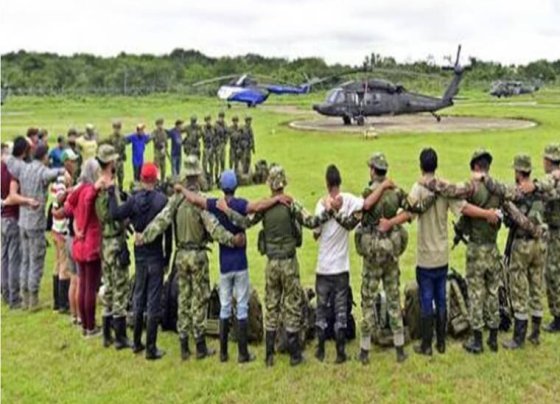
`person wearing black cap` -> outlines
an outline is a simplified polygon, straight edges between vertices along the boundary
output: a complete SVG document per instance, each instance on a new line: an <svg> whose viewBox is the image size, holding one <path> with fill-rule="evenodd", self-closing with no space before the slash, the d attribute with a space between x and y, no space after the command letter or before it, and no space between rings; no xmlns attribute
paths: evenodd
<svg viewBox="0 0 560 404"><path fill-rule="evenodd" d="M48 150L46 146L39 145L35 151L33 161L22 168L19 178L22 196L32 198L40 203L38 210L25 206L21 206L19 221L22 248L21 277L21 288L23 300L23 307L35 310L39 308L39 289L42 276L46 252L46 243L45 232L47 225L45 211L49 184L57 179L58 175L63 175L65 171L64 167L60 168L48 168Z"/></svg>

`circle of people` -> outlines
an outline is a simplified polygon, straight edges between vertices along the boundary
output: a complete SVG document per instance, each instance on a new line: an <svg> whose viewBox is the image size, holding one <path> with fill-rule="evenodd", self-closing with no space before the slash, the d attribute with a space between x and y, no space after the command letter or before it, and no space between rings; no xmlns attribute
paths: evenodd
<svg viewBox="0 0 560 404"><path fill-rule="evenodd" d="M560 144L550 144L544 149L543 162L546 177L533 180L531 156L520 154L513 159L516 184L506 185L489 175L493 158L489 150L475 150L470 163L471 179L455 185L436 176L439 156L431 147L422 150L419 157L420 178L408 193L388 178L389 162L383 153L374 153L367 161L370 179L361 197L342 191L342 176L335 164L328 167L325 174L326 192L311 214L287 192L287 175L280 165L272 165L267 178L271 195L252 202L235 195L238 184L237 172L220 168L216 180L224 195L214 199L201 194L202 177L208 177L194 144L190 144L180 180L176 166L173 171L176 181L172 195L163 194L157 186L163 164L145 163L133 152L133 164L141 189L125 197L120 191L119 165L126 153L114 143L121 131L118 123L110 141L90 146L95 131L88 125L82 140L69 133L68 146L57 154L50 151L35 129L30 130L31 136L15 138L11 151L2 144L2 297L11 309L38 310L40 285L46 256L45 228L52 232L56 253L53 275L53 309L69 314L86 339L102 335L103 345L145 353L146 360L160 359L165 353L157 347L157 331L161 320L160 303L165 270L171 264L178 271L178 329L181 358L186 361L191 355L189 340L193 336L197 360L216 353L206 343L206 319L210 294L208 244L219 242L220 281L219 360L228 361L228 338L234 313L237 320L238 363L254 361L255 355L248 350L248 325L249 279L245 229L262 221L258 242L259 252L267 257L265 273L265 364L272 367L280 326L285 329L291 366L303 362L302 298L297 250L302 244L301 226L312 229L319 246L316 273L316 358L324 362L329 311L334 310L335 363L345 363L350 263L349 232L355 230L356 251L363 259L361 287L362 322L358 361L368 364L375 324L375 295L382 281L397 362L404 362L407 357L399 288L400 280L399 258L407 248L406 222L418 221L416 264L420 318L420 343L413 348L418 354L431 356L434 333L436 350L442 355L446 349L447 310L446 281L449 268L448 211L460 217L456 232L467 245L466 264L471 335L463 345L467 352L477 354L484 352L483 331L488 328L487 347L497 352L500 314L499 293L503 255L498 251L497 236L503 222L511 229L506 250L508 295L514 320L513 336L501 345L507 349L523 348L531 322L530 342L538 346L544 309L542 303L545 286L553 320L544 329L560 333ZM127 231L134 232L135 265L133 339L127 337L128 280L131 261L127 243ZM96 325L96 304L102 278L102 327ZM182 133L181 121L170 131L163 131L163 120L156 121L157 131L173 140L172 130ZM136 134L121 139L147 138L140 124ZM52 205L45 216L49 190L52 194ZM191 127L199 130L193 117Z"/></svg>

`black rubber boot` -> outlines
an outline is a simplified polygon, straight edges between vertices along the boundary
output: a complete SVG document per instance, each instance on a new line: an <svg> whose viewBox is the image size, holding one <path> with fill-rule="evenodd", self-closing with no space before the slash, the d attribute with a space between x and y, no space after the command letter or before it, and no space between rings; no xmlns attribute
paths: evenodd
<svg viewBox="0 0 560 404"><path fill-rule="evenodd" d="M554 316L554 317L550 324L544 327L545 332L554 333L560 332L560 316Z"/></svg>
<svg viewBox="0 0 560 404"><path fill-rule="evenodd" d="M53 275L53 311L58 311L59 309L59 279L58 275Z"/></svg>
<svg viewBox="0 0 560 404"><path fill-rule="evenodd" d="M532 318L532 330L531 334L528 339L532 344L536 346L540 344L540 330L542 321L542 317L538 317L534 316Z"/></svg>
<svg viewBox="0 0 560 404"><path fill-rule="evenodd" d="M498 352L498 330L497 328L495 329L490 329L489 332L489 336L487 340L487 344L489 348L492 352Z"/></svg>
<svg viewBox="0 0 560 404"><path fill-rule="evenodd" d="M70 284L70 279L59 280L59 288L58 292L59 302L59 314L65 314L69 313L70 309L69 300L69 296L68 296Z"/></svg>
<svg viewBox="0 0 560 404"><path fill-rule="evenodd" d="M368 350L361 348L357 358L361 363L364 366L369 364L369 350Z"/></svg>
<svg viewBox="0 0 560 404"><path fill-rule="evenodd" d="M229 357L228 354L228 345L229 323L229 319L220 319L219 324L219 329L220 351L220 362L227 362Z"/></svg>
<svg viewBox="0 0 560 404"><path fill-rule="evenodd" d="M274 362L275 345L276 337L276 331L268 331L267 329L265 337L266 353L265 362L267 367L269 367L273 366Z"/></svg>
<svg viewBox="0 0 560 404"><path fill-rule="evenodd" d="M395 347L396 351L396 359L397 363L401 363L405 362L408 356L407 355L404 350L404 346L400 345L402 346L397 346Z"/></svg>
<svg viewBox="0 0 560 404"><path fill-rule="evenodd" d="M468 352L474 354L481 354L483 351L483 345L482 338L483 340L482 331L480 330L474 330L472 336L463 344L463 348Z"/></svg>
<svg viewBox="0 0 560 404"><path fill-rule="evenodd" d="M202 336L196 339L196 358L199 360L211 356L215 354L214 350L207 347L205 335Z"/></svg>
<svg viewBox="0 0 560 404"><path fill-rule="evenodd" d="M115 341L114 345L117 350L123 350L121 349L131 348L132 346L127 336L126 325L126 316L119 317L113 317L113 321L115 332Z"/></svg>
<svg viewBox="0 0 560 404"><path fill-rule="evenodd" d="M345 352L346 338L346 330L344 329L339 329L336 334L336 352L337 354L335 362L337 364L341 364L347 361L347 356Z"/></svg>
<svg viewBox="0 0 560 404"><path fill-rule="evenodd" d="M518 349L523 347L526 336L527 330L528 320L520 320L516 318L514 324L514 329L513 336L512 340L504 342L502 344L504 348L513 350Z"/></svg>
<svg viewBox="0 0 560 404"><path fill-rule="evenodd" d="M440 354L444 354L446 349L446 336L447 318L446 311L442 311L437 313L436 322L436 349Z"/></svg>
<svg viewBox="0 0 560 404"><path fill-rule="evenodd" d="M303 361L299 336L299 333L287 333L288 339L288 348L290 355L290 366L296 366L302 363Z"/></svg>
<svg viewBox="0 0 560 404"><path fill-rule="evenodd" d="M113 321L113 316L111 315L103 315L102 318L103 343L103 346L106 348L110 347L114 342L113 335L112 337Z"/></svg>
<svg viewBox="0 0 560 404"><path fill-rule="evenodd" d="M183 361L187 361L191 354L188 341L188 336L183 336L185 337L180 337L181 358Z"/></svg>
<svg viewBox="0 0 560 404"><path fill-rule="evenodd" d="M247 319L243 319L238 321L238 363L245 363L250 362L256 360L255 355L251 354L248 350L248 326Z"/></svg>
<svg viewBox="0 0 560 404"><path fill-rule="evenodd" d="M157 348L157 336L159 323L159 319L156 317L148 317L147 323L146 338L146 354L145 356L147 360L156 360L161 359L165 355L164 351Z"/></svg>
<svg viewBox="0 0 560 404"><path fill-rule="evenodd" d="M133 353L137 354L145 350L145 346L142 342L142 336L144 321L143 315L139 315L135 317L133 332L133 344L132 349Z"/></svg>
<svg viewBox="0 0 560 404"><path fill-rule="evenodd" d="M315 356L320 362L323 362L325 358L325 334L324 330L320 327L316 327L317 336L318 340L318 344L316 349Z"/></svg>
<svg viewBox="0 0 560 404"><path fill-rule="evenodd" d="M414 351L418 354L429 356L432 356L432 349L433 327L433 318L430 314L430 316L423 316L421 319L421 343L415 346L414 347Z"/></svg>

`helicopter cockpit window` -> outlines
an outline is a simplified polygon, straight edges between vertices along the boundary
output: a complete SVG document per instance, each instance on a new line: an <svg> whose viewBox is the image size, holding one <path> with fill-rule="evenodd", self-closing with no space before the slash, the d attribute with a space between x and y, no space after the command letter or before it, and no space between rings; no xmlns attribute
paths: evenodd
<svg viewBox="0 0 560 404"><path fill-rule="evenodd" d="M327 94L327 102L330 103L340 103L344 101L344 95L341 89L334 89Z"/></svg>

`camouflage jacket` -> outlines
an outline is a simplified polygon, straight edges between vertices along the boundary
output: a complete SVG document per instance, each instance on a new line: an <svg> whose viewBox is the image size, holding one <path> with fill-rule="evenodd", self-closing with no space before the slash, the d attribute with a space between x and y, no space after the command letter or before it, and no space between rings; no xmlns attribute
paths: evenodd
<svg viewBox="0 0 560 404"><path fill-rule="evenodd" d="M203 248L209 242L214 240L221 244L232 247L234 235L227 231L224 227L220 225L217 219L207 211L201 209L187 201L182 194L175 194L168 201L166 206L153 220L142 233L143 239L145 243L151 243L158 235L163 234L170 225L174 226L175 241L178 248L186 248L186 246L191 246L197 248Z"/></svg>
<svg viewBox="0 0 560 404"><path fill-rule="evenodd" d="M190 125L185 128L186 135L183 141L183 145L187 153L192 150L196 151L200 151L200 140L202 136L202 131L201 127L197 124L193 125Z"/></svg>
<svg viewBox="0 0 560 404"><path fill-rule="evenodd" d="M110 144L114 147L115 151L115 152L121 156L120 160L124 162L125 160L126 162L126 142L125 138L122 134L118 133L114 133L109 137L108 142Z"/></svg>
<svg viewBox="0 0 560 404"><path fill-rule="evenodd" d="M224 121L217 120L215 126L215 138L214 145L217 146L223 146L227 143L228 137L228 130L226 126Z"/></svg>
<svg viewBox="0 0 560 404"><path fill-rule="evenodd" d="M159 155L165 155L167 147L167 132L163 129L159 130L155 129L151 134L151 138L153 142L154 150L154 156Z"/></svg>
<svg viewBox="0 0 560 404"><path fill-rule="evenodd" d="M232 126L228 128L228 134L230 141L230 148L231 150L235 150L237 149L241 134L241 128L238 127L240 126L233 126L232 124Z"/></svg>
<svg viewBox="0 0 560 404"><path fill-rule="evenodd" d="M109 210L109 195L107 190L99 190L95 203L95 208L96 214L101 224L103 238L114 237L125 234L125 227L122 221L113 220ZM121 202L118 190L115 193L118 205Z"/></svg>
<svg viewBox="0 0 560 404"><path fill-rule="evenodd" d="M215 128L211 125L205 125L202 130L203 134L203 138L202 136L204 147L206 150L210 150L214 148L214 144L216 135L215 132Z"/></svg>
<svg viewBox="0 0 560 404"><path fill-rule="evenodd" d="M253 130L251 126L245 125L242 129L240 139L240 145L242 150L251 150L254 154L255 150L254 137Z"/></svg>

